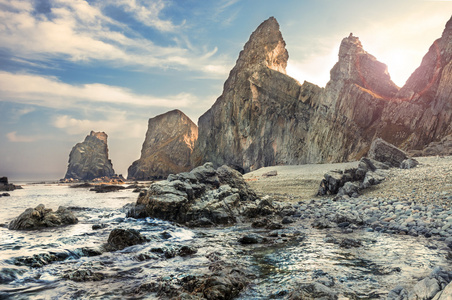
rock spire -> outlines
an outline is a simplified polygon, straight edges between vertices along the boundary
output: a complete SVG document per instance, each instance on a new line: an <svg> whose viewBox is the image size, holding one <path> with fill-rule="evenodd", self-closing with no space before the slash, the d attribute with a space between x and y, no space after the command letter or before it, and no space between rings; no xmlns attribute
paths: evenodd
<svg viewBox="0 0 452 300"><path fill-rule="evenodd" d="M84 141L75 145L69 155L69 163L65 178L66 179L90 180L106 176L107 177L111 177L115 175L111 161L108 157L107 134L104 132L97 132L91 131Z"/></svg>

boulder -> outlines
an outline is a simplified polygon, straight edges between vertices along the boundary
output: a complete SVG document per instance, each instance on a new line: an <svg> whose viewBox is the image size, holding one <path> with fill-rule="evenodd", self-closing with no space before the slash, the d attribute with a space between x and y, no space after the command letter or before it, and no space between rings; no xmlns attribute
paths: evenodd
<svg viewBox="0 0 452 300"><path fill-rule="evenodd" d="M227 166L223 166L215 170L210 162L191 171L168 176L168 180L152 183L148 190L140 195L135 206L129 210L127 217L143 217L147 216L187 224L193 226L201 226L209 224L231 224L236 222L253 211L265 210L265 204L256 203L257 196L248 186L239 172Z"/></svg>
<svg viewBox="0 0 452 300"><path fill-rule="evenodd" d="M403 161L402 162L400 166L401 169L409 169L414 168L419 164L417 160L410 158L407 159Z"/></svg>
<svg viewBox="0 0 452 300"><path fill-rule="evenodd" d="M368 157L377 161L389 164L390 166L399 168L404 160L408 159L407 154L403 151L395 146L387 142L380 138L378 138L373 141L371 145L368 153Z"/></svg>
<svg viewBox="0 0 452 300"><path fill-rule="evenodd" d="M148 241L148 239L141 235L137 230L131 229L113 229L110 234L108 238L107 244L105 247L108 251L112 251L121 250L127 247L135 245L144 243Z"/></svg>
<svg viewBox="0 0 452 300"><path fill-rule="evenodd" d="M159 179L164 179L170 174L179 173L191 170L191 155L198 136L198 127L185 114L178 110L175 110L159 115L148 120L148 128L142 148L140 159L132 163L128 170L128 179L142 180Z"/></svg>
<svg viewBox="0 0 452 300"><path fill-rule="evenodd" d="M115 174L111 161L108 157L107 134L103 132L97 132L91 131L90 133L83 142L77 144L73 147L69 156L69 162L67 171L64 178L68 180L72 179L75 180L91 180L102 177L113 177Z"/></svg>
<svg viewBox="0 0 452 300"><path fill-rule="evenodd" d="M55 227L72 224L76 224L78 220L72 212L66 208L61 206L55 212L51 209L46 209L44 205L40 204L35 208L29 208L11 222L8 227L11 230L29 230L36 229L44 227Z"/></svg>
<svg viewBox="0 0 452 300"><path fill-rule="evenodd" d="M334 300L338 299L337 293L332 289L318 282L312 283L303 283L297 284L295 289L289 293L288 298L290 300L312 300L316 299L327 300Z"/></svg>

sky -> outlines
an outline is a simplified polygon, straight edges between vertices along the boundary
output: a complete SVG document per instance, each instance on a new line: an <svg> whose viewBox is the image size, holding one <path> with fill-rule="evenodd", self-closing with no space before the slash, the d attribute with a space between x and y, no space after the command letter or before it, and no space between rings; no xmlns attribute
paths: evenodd
<svg viewBox="0 0 452 300"><path fill-rule="evenodd" d="M116 173L126 176L128 167L139 157L147 128L147 119L177 108L184 112L195 122L215 101L222 92L223 84L250 35L260 23L272 16L277 19L289 54L287 73L300 82L308 81L324 87L329 79L329 72L337 60L340 41L351 33L359 37L365 50L387 65L393 81L400 87L418 66L433 41L440 37L446 23L451 17L452 1L402 0L285 0L276 2L264 0L96 0L0 0L0 176L8 176L11 181L34 180L56 180L65 176L70 151L75 144L84 140L91 130L107 132L109 152Z"/></svg>

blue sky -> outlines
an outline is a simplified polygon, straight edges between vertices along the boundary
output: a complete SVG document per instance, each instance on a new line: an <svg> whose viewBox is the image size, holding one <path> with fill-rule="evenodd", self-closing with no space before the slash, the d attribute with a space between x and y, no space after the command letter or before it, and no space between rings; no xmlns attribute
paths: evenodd
<svg viewBox="0 0 452 300"><path fill-rule="evenodd" d="M439 37L452 12L452 1L396 0L346 0L342 1L324 0L273 1L259 0L226 0L212 1L190 0L167 1L113 0L96 1L70 0L0 0L0 176L7 176L14 180L63 178L66 170L69 152L76 143L82 141L91 130L104 131L109 135L110 158L117 173L127 174L127 167L139 157L149 118L176 108L182 110L194 121L211 106L222 91L222 86L249 36L261 22L273 15L279 21L289 54L288 74L302 82L306 80L324 87L329 77L329 71L336 61L340 41L351 32L360 38L365 49L387 65L396 84L401 85L419 64L432 42Z"/></svg>

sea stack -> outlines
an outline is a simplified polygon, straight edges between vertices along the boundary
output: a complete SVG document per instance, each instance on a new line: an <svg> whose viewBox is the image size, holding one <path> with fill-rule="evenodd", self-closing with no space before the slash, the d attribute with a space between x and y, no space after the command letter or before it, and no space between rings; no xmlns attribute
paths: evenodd
<svg viewBox="0 0 452 300"><path fill-rule="evenodd" d="M166 178L170 174L176 174L182 172L188 171L192 168L190 163L195 141L198 139L198 127L184 113L178 110L173 110L150 119L148 122L148 128L142 148L140 159L134 162L128 169L128 179L139 180L162 179Z"/></svg>
<svg viewBox="0 0 452 300"><path fill-rule="evenodd" d="M104 132L97 132L91 131L84 141L75 145L72 150L69 156L69 162L68 169L65 176L65 179L92 180L96 178L105 177L113 177L115 174L111 161L108 157L107 134Z"/></svg>

